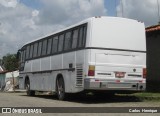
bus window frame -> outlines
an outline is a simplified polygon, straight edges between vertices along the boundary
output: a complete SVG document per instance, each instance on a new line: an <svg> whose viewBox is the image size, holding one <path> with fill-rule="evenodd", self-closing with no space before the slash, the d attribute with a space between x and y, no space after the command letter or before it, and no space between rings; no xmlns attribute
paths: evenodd
<svg viewBox="0 0 160 116"><path fill-rule="evenodd" d="M65 30L61 32L57 33L54 34L43 38L39 40L35 41L31 43L29 43L23 46L26 47L26 52L27 50L27 46L31 46L29 45L34 44L37 42L38 44L37 57L27 58L25 58L25 61L27 61L31 60L45 57L50 56L58 55L59 54L66 53L79 50L85 49L85 47L87 38L86 34L87 36L88 27L88 23L84 23L84 24L79 25L75 27ZM73 31L77 29L78 29L78 38L79 39L79 31L82 26L83 28L86 27L85 37L84 40L85 38L84 42L85 41L83 46L82 47L78 47L79 41L79 40L77 41L77 45L76 48L72 48L72 44L71 46L71 49L70 50L66 50L65 52L64 48L65 38L65 34L70 31L72 32L71 36L72 38L71 45L73 42ZM58 43L57 48L57 52L53 53L52 48L51 49L51 53L49 54L47 54L47 47L46 50L46 54L44 55L42 55L42 50L43 42L46 38L47 42L48 45L48 39L51 38L52 38L52 43L54 38L55 37L58 36L58 41L57 45ZM62 35L64 36L63 40L63 44L62 48L63 47L62 51L58 51L59 40L59 36ZM38 55L39 52L39 45L41 42L41 53L39 57L39 53ZM53 45L53 44L54 43L50 44ZM84 31L83 32L84 34Z"/></svg>

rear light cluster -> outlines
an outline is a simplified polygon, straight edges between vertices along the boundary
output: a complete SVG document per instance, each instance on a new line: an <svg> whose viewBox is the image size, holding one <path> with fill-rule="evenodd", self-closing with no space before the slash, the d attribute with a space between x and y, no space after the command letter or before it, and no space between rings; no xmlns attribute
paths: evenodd
<svg viewBox="0 0 160 116"><path fill-rule="evenodd" d="M147 72L146 68L143 68L143 78L146 78Z"/></svg>
<svg viewBox="0 0 160 116"><path fill-rule="evenodd" d="M88 76L95 76L95 66L93 65L89 65Z"/></svg>

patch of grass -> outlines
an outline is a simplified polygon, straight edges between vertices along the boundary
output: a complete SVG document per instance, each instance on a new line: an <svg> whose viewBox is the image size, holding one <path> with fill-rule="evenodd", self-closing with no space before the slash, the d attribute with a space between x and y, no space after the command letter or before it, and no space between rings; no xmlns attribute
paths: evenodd
<svg viewBox="0 0 160 116"><path fill-rule="evenodd" d="M134 96L138 98L142 101L160 101L160 93L153 93L144 92L140 93L131 94L131 96Z"/></svg>
<svg viewBox="0 0 160 116"><path fill-rule="evenodd" d="M135 96L146 97L146 96L149 97L160 97L160 93L153 93L144 92L140 93L136 93L134 94Z"/></svg>

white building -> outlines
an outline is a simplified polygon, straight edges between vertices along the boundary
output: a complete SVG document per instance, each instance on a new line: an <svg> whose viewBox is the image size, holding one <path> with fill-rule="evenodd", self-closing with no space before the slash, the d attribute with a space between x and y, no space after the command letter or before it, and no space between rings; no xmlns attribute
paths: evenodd
<svg viewBox="0 0 160 116"><path fill-rule="evenodd" d="M6 91L13 91L13 84L15 87L19 85L19 71L7 72L2 71L1 73L0 71L0 88L5 90Z"/></svg>

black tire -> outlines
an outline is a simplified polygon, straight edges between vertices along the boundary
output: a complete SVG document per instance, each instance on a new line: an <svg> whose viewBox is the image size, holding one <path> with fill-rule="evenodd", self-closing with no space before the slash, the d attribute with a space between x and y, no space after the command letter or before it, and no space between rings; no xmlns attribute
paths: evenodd
<svg viewBox="0 0 160 116"><path fill-rule="evenodd" d="M57 96L59 100L65 100L67 95L65 92L65 85L64 81L62 77L61 77L57 79L56 82L56 90Z"/></svg>
<svg viewBox="0 0 160 116"><path fill-rule="evenodd" d="M30 82L28 78L26 81L26 82L25 86L27 95L30 96L34 96L35 95L35 91L31 90L30 89Z"/></svg>

